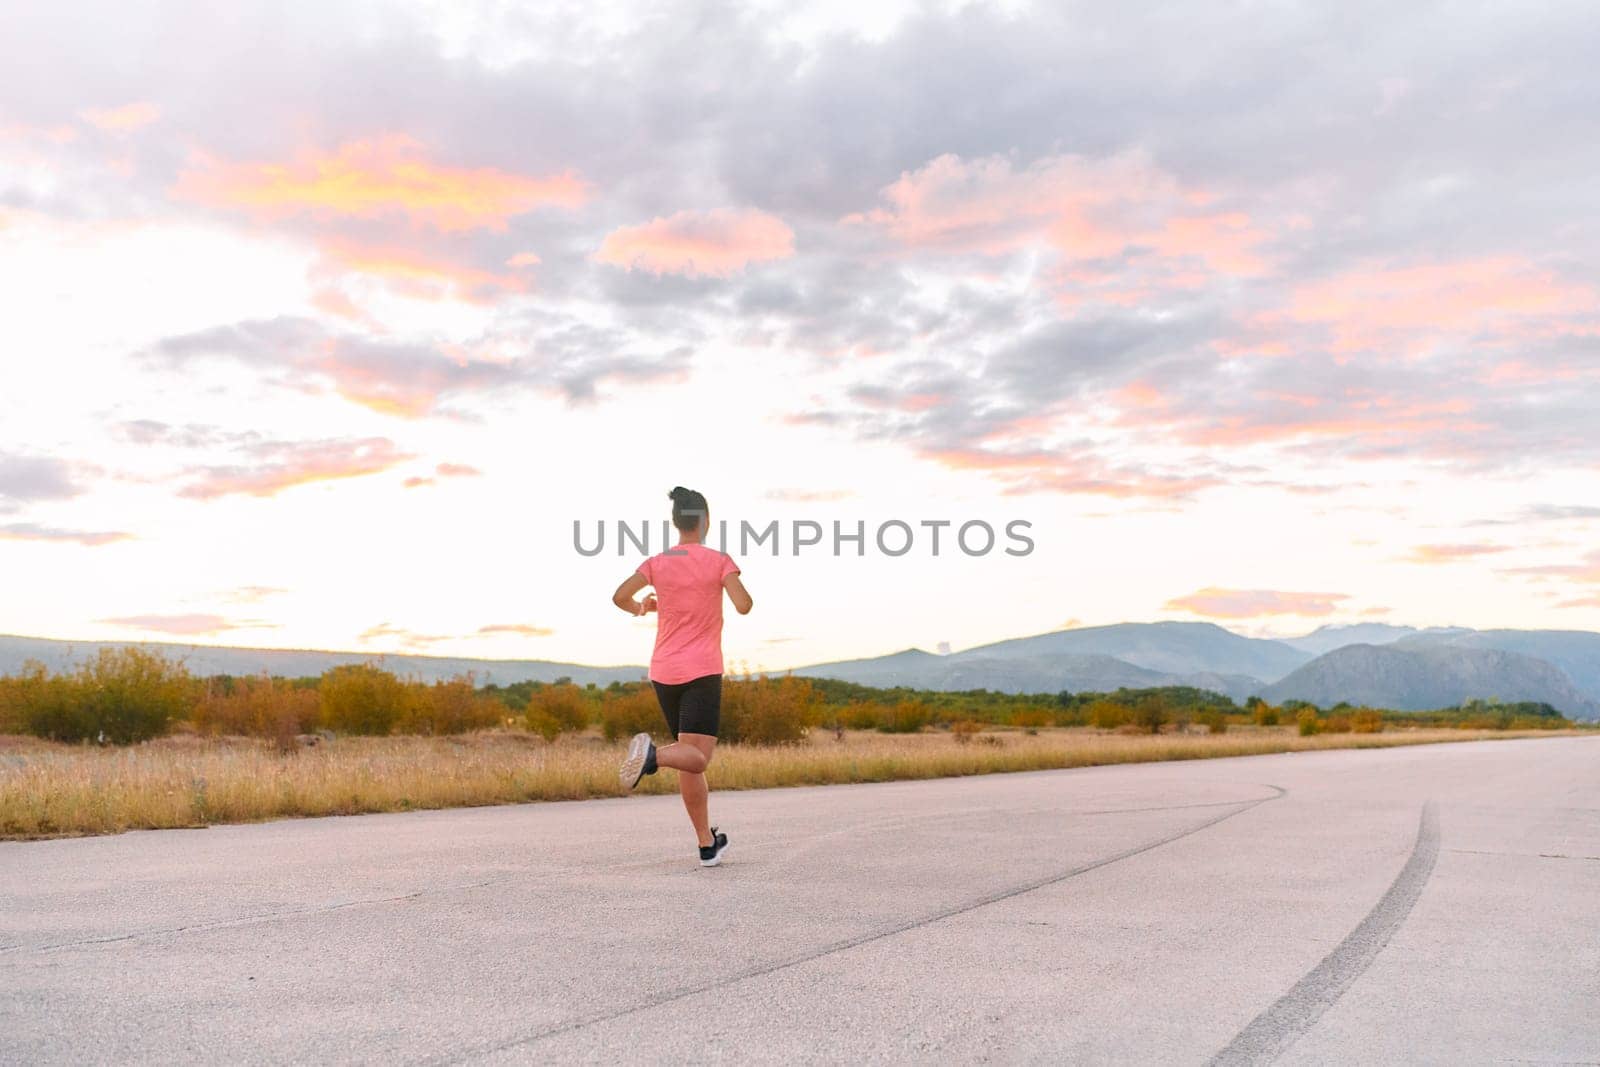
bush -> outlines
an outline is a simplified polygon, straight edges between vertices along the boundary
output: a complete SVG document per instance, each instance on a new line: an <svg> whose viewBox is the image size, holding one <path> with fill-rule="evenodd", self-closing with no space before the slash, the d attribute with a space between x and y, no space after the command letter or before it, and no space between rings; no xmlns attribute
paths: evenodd
<svg viewBox="0 0 1600 1067"><path fill-rule="evenodd" d="M1197 718L1200 723L1206 726L1209 734L1221 734L1226 732L1228 724L1225 714L1218 710L1208 710L1201 713Z"/></svg>
<svg viewBox="0 0 1600 1067"><path fill-rule="evenodd" d="M974 736L980 732L981 728L979 723L969 720L962 720L951 723L950 729L953 739L959 744L970 744Z"/></svg>
<svg viewBox="0 0 1600 1067"><path fill-rule="evenodd" d="M477 690L471 674L447 680L437 681L430 686L416 685L408 687L406 712L400 725L402 732L431 735L460 734L501 725L509 709L499 700Z"/></svg>
<svg viewBox="0 0 1600 1067"><path fill-rule="evenodd" d="M1131 717L1130 709L1119 703L1108 700L1096 700L1090 704L1087 710L1087 718L1094 727L1100 729L1114 730L1128 723Z"/></svg>
<svg viewBox="0 0 1600 1067"><path fill-rule="evenodd" d="M1168 710L1164 701L1159 699L1148 699L1141 702L1135 710L1135 722L1151 734L1159 734L1163 725L1168 721Z"/></svg>
<svg viewBox="0 0 1600 1067"><path fill-rule="evenodd" d="M1321 732L1341 734L1352 732L1352 719L1343 715L1330 715L1325 722Z"/></svg>
<svg viewBox="0 0 1600 1067"><path fill-rule="evenodd" d="M1052 715L1053 726L1062 727L1080 727L1088 724L1089 720L1083 707L1067 706L1062 706L1055 709Z"/></svg>
<svg viewBox="0 0 1600 1067"><path fill-rule="evenodd" d="M333 667L322 675L319 686L322 722L330 729L347 734L384 735L390 734L408 711L409 697L406 686L393 674L369 664Z"/></svg>
<svg viewBox="0 0 1600 1067"><path fill-rule="evenodd" d="M173 722L184 717L193 697L193 682L182 665L140 648L105 648L69 676L51 676L41 664L29 663L22 675L8 681L5 701L11 708L5 715L33 734L62 741L96 740L125 745L165 734Z"/></svg>
<svg viewBox="0 0 1600 1067"><path fill-rule="evenodd" d="M532 692L526 710L526 720L529 728L539 733L548 740L553 740L562 733L582 731L589 723L589 704L584 692L569 681L559 681L554 684L540 687Z"/></svg>
<svg viewBox="0 0 1600 1067"><path fill-rule="evenodd" d="M66 678L51 675L44 665L35 661L28 661L19 675L0 679L0 719L6 723L6 732L30 733L46 737L69 733L75 736L87 736L82 725L71 725L77 717L75 693L76 686Z"/></svg>
<svg viewBox="0 0 1600 1067"><path fill-rule="evenodd" d="M910 700L903 700L890 707L881 710L877 725L878 731L888 733L916 733L929 723L931 716L928 706L920 701Z"/></svg>
<svg viewBox="0 0 1600 1067"><path fill-rule="evenodd" d="M1253 720L1257 726L1276 726L1280 724L1280 713L1278 708L1257 699L1256 704L1251 708Z"/></svg>
<svg viewBox="0 0 1600 1067"><path fill-rule="evenodd" d="M763 676L755 679L724 680L722 698L721 739L734 743L777 744L795 743L805 738L811 726L820 720L822 704L820 695L808 680L789 676L775 679Z"/></svg>
<svg viewBox="0 0 1600 1067"><path fill-rule="evenodd" d="M665 730L665 719L652 687L645 686L607 691L603 697L600 711L602 731L607 741L617 741L641 732L659 734Z"/></svg>
<svg viewBox="0 0 1600 1067"><path fill-rule="evenodd" d="M853 701L835 714L835 721L846 728L864 730L877 728L883 709L881 705L866 701Z"/></svg>
<svg viewBox="0 0 1600 1067"><path fill-rule="evenodd" d="M1011 725L1022 728L1031 733L1036 733L1038 729L1052 725L1054 717L1050 711L1040 708L1024 708L1011 713L1010 718Z"/></svg>
<svg viewBox="0 0 1600 1067"><path fill-rule="evenodd" d="M43 671L43 666L30 662L24 666L22 677L0 676L0 735L23 733L27 731L25 709L31 696L27 679L33 670Z"/></svg>
<svg viewBox="0 0 1600 1067"><path fill-rule="evenodd" d="M1313 708L1304 707L1297 714L1298 731L1300 736L1311 736L1318 733L1320 724L1317 711Z"/></svg>
<svg viewBox="0 0 1600 1067"><path fill-rule="evenodd" d="M194 723L200 732L212 735L234 735L275 739L281 749L291 748L296 736L316 729L321 714L321 699L318 691L268 677L234 679L226 676L207 680L206 688L193 713Z"/></svg>
<svg viewBox="0 0 1600 1067"><path fill-rule="evenodd" d="M1381 712L1371 709L1360 709L1352 715L1352 731L1358 733L1378 733L1383 731L1384 724Z"/></svg>

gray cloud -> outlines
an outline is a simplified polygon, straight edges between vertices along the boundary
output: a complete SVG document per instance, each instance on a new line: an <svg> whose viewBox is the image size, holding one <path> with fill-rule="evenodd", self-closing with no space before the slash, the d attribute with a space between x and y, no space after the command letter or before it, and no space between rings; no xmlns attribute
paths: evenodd
<svg viewBox="0 0 1600 1067"><path fill-rule="evenodd" d="M228 361L255 368L280 385L297 388L314 385L381 412L411 417L450 412L455 403L517 387L560 393L572 401L592 400L599 384L613 379L645 384L682 374L693 352L683 345L643 350L641 342L622 330L595 326L570 316L530 311L506 319L472 347L496 353L515 352L510 358L467 358L432 344L394 342L329 329L312 319L290 317L242 322L163 339L137 354L146 362L173 368L210 360ZM145 436L172 436L170 428L142 423L123 430Z"/></svg>
<svg viewBox="0 0 1600 1067"><path fill-rule="evenodd" d="M72 465L60 459L0 451L0 514L17 511L23 505L42 501L65 500L79 495L85 490L75 479Z"/></svg>

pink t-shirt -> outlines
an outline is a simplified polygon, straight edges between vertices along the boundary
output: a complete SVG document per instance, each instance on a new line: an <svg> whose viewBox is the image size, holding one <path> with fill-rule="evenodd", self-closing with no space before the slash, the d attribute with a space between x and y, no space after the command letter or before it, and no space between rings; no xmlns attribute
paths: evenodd
<svg viewBox="0 0 1600 1067"><path fill-rule="evenodd" d="M723 579L741 571L728 554L697 544L685 544L648 558L637 570L654 588L658 603L658 629L649 672L651 680L665 684L680 684L704 676L723 673L721 644Z"/></svg>

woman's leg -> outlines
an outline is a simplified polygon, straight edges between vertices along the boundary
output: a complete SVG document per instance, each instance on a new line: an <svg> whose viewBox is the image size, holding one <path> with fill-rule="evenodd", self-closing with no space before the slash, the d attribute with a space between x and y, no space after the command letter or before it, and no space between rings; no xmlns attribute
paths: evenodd
<svg viewBox="0 0 1600 1067"><path fill-rule="evenodd" d="M659 766L673 767L679 771L680 792L688 815L695 830L699 846L712 845L708 811L708 786L704 772L709 763L716 744L716 738L707 735L680 733L678 743L657 750L657 762Z"/></svg>
<svg viewBox="0 0 1600 1067"><path fill-rule="evenodd" d="M676 716L669 716L678 741L656 751L657 765L672 767L680 772L680 792L700 845L706 848L714 843L708 816L708 785L704 773L714 754L720 722L721 675L710 675L686 683L677 691Z"/></svg>

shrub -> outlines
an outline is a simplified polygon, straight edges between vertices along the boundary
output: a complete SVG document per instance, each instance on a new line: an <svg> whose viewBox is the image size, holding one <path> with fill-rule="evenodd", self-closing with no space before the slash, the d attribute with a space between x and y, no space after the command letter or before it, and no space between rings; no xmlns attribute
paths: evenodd
<svg viewBox="0 0 1600 1067"><path fill-rule="evenodd" d="M1197 718L1200 723L1206 726L1209 734L1221 734L1226 732L1228 725L1226 717L1220 710L1211 709L1201 712Z"/></svg>
<svg viewBox="0 0 1600 1067"><path fill-rule="evenodd" d="M1256 698L1257 702L1252 709L1253 720L1257 726L1277 726L1280 722L1280 713L1278 708Z"/></svg>
<svg viewBox="0 0 1600 1067"><path fill-rule="evenodd" d="M30 663L23 667L23 677L0 676L0 735L25 733L26 729L26 718L24 711L28 695L26 678L29 672L35 668L36 664Z"/></svg>
<svg viewBox="0 0 1600 1067"><path fill-rule="evenodd" d="M1312 736L1319 732L1319 720L1317 711L1313 708L1304 707L1297 714L1298 731L1300 736Z"/></svg>
<svg viewBox="0 0 1600 1067"><path fill-rule="evenodd" d="M1099 729L1114 730L1129 722L1131 717L1129 709L1120 703L1103 699L1092 702L1087 709L1087 718L1092 725Z"/></svg>
<svg viewBox="0 0 1600 1067"><path fill-rule="evenodd" d="M1163 725L1168 721L1168 710L1164 701L1159 699L1148 699L1141 702L1135 710L1135 722L1151 734L1159 734Z"/></svg>
<svg viewBox="0 0 1600 1067"><path fill-rule="evenodd" d="M808 680L789 676L775 679L764 676L754 679L723 681L721 735L723 740L736 743L781 744L799 742L819 719L821 712L821 697Z"/></svg>
<svg viewBox="0 0 1600 1067"><path fill-rule="evenodd" d="M854 701L836 713L836 721L847 728L863 730L876 728L883 710L881 705L866 701Z"/></svg>
<svg viewBox="0 0 1600 1067"><path fill-rule="evenodd" d="M1083 707L1075 706L1062 706L1055 709L1052 716L1052 723L1058 727L1086 726L1089 720Z"/></svg>
<svg viewBox="0 0 1600 1067"><path fill-rule="evenodd" d="M1358 733L1378 733L1383 731L1384 724L1381 712L1371 709L1360 709L1352 717L1352 731Z"/></svg>
<svg viewBox="0 0 1600 1067"><path fill-rule="evenodd" d="M1022 728L1030 732L1036 733L1038 729L1052 725L1053 716L1050 711L1040 708L1024 708L1011 713L1010 718L1011 725Z"/></svg>
<svg viewBox="0 0 1600 1067"><path fill-rule="evenodd" d="M234 735L269 738L276 741L280 749L291 749L296 736L316 729L321 711L321 700L318 691L264 676L257 678L214 678L207 681L205 691L194 710L194 724L200 732L212 735Z"/></svg>
<svg viewBox="0 0 1600 1067"><path fill-rule="evenodd" d="M644 686L607 691L603 696L600 713L603 734L608 741L617 741L641 732L660 733L665 730L665 721L658 701L652 688Z"/></svg>
<svg viewBox="0 0 1600 1067"><path fill-rule="evenodd" d="M930 712L926 704L913 700L902 700L891 707L882 709L877 725L878 731L888 733L917 733L930 721Z"/></svg>
<svg viewBox="0 0 1600 1067"><path fill-rule="evenodd" d="M559 681L554 684L540 687L532 692L526 710L527 725L550 741L562 733L582 731L589 723L589 703L583 691L569 681Z"/></svg>
<svg viewBox="0 0 1600 1067"><path fill-rule="evenodd" d="M28 661L19 675L0 679L0 719L6 723L5 732L24 732L46 737L69 732L76 736L86 736L81 726L69 726L77 718L74 694L75 687L68 679L50 674L44 665L36 661Z"/></svg>
<svg viewBox="0 0 1600 1067"><path fill-rule="evenodd" d="M494 727L501 723L508 709L501 701L477 690L471 674L447 680L437 681L430 686L417 685L409 686L406 710L400 726L404 733L432 735L460 734Z"/></svg>
<svg viewBox="0 0 1600 1067"><path fill-rule="evenodd" d="M1344 734L1352 732L1352 719L1343 715L1330 715L1325 722L1321 732Z"/></svg>
<svg viewBox="0 0 1600 1067"><path fill-rule="evenodd" d="M165 734L173 722L183 718L193 697L192 680L182 665L147 650L129 647L103 649L69 676L51 676L40 664L32 664L8 688L14 712L29 733L62 741L99 740L125 745Z"/></svg>
<svg viewBox="0 0 1600 1067"><path fill-rule="evenodd" d="M407 713L409 700L406 686L393 674L370 664L333 667L322 675L319 685L322 721L329 729L349 734L388 735Z"/></svg>
<svg viewBox="0 0 1600 1067"><path fill-rule="evenodd" d="M974 736L980 732L981 728L979 723L969 720L962 720L951 723L950 729L953 739L959 744L970 744Z"/></svg>

